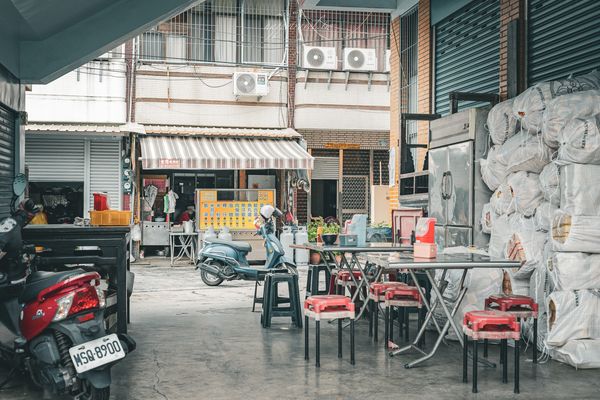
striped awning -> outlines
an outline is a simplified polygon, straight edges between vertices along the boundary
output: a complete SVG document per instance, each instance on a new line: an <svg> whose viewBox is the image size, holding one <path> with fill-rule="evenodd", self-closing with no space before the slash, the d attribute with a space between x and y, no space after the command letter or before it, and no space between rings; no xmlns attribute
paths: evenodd
<svg viewBox="0 0 600 400"><path fill-rule="evenodd" d="M176 169L197 170L208 169L212 170L225 169L313 169L313 157L294 140L289 140L237 138L149 136L148 136L141 137L142 165L143 169Z"/></svg>

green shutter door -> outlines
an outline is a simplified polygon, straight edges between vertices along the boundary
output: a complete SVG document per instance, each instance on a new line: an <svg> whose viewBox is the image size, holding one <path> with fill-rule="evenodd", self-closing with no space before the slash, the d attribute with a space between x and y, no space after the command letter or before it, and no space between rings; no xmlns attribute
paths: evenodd
<svg viewBox="0 0 600 400"><path fill-rule="evenodd" d="M449 93L453 91L487 93L498 93L499 87L499 40L500 14L499 0L479 0L471 3L454 14L435 25L435 112L446 115L449 111ZM481 105L474 102L460 102L460 108L465 108Z"/></svg>
<svg viewBox="0 0 600 400"><path fill-rule="evenodd" d="M553 0L530 0L528 6L528 84L530 85L543 81L564 78L571 74L576 75L588 72L594 69L600 69L600 0L581 0L575 1Z"/></svg>
<svg viewBox="0 0 600 400"><path fill-rule="evenodd" d="M10 215L10 204L12 197L12 181L15 174L15 122L16 114L9 109L0 104L0 220Z"/></svg>

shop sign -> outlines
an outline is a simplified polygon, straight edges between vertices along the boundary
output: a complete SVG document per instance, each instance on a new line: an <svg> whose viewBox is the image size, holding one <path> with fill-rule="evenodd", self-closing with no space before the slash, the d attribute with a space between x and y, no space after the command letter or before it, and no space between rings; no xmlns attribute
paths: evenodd
<svg viewBox="0 0 600 400"><path fill-rule="evenodd" d="M159 159L159 168L162 169L177 169L181 168L181 160L177 159Z"/></svg>
<svg viewBox="0 0 600 400"><path fill-rule="evenodd" d="M360 144L350 143L326 143L324 147L328 149L342 149L340 150L349 149L360 149Z"/></svg>

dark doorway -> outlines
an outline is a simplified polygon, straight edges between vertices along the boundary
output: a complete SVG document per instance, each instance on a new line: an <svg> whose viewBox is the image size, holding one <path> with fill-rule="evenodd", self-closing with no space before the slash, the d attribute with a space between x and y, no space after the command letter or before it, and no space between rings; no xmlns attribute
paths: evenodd
<svg viewBox="0 0 600 400"><path fill-rule="evenodd" d="M337 180L311 180L311 215L314 217L337 217Z"/></svg>

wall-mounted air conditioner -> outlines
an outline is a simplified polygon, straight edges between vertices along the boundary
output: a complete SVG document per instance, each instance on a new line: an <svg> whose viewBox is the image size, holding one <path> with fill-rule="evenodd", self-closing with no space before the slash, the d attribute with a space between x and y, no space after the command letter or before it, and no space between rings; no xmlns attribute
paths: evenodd
<svg viewBox="0 0 600 400"><path fill-rule="evenodd" d="M268 77L268 73L240 72L235 72L233 76L233 92L236 97L261 97L267 95L269 92Z"/></svg>
<svg viewBox="0 0 600 400"><path fill-rule="evenodd" d="M303 51L303 66L308 69L331 70L336 70L338 67L338 62L335 47L324 47L304 46Z"/></svg>
<svg viewBox="0 0 600 400"><path fill-rule="evenodd" d="M344 48L344 70L349 71L377 71L377 58L375 49L359 48Z"/></svg>

